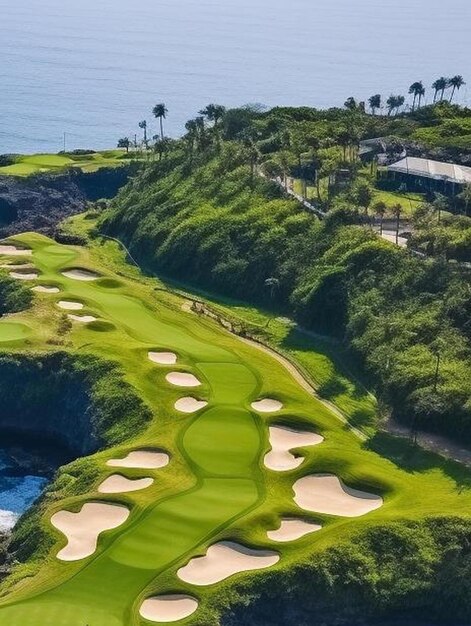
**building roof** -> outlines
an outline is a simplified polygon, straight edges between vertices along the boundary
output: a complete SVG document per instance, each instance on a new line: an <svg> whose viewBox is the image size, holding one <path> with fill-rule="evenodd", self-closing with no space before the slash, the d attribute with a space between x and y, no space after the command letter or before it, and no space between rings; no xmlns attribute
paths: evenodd
<svg viewBox="0 0 471 626"><path fill-rule="evenodd" d="M436 161L432 160L413 157L406 157L388 167L389 171L404 173L412 175L448 181L459 184L471 183L471 167L467 167L455 164Z"/></svg>

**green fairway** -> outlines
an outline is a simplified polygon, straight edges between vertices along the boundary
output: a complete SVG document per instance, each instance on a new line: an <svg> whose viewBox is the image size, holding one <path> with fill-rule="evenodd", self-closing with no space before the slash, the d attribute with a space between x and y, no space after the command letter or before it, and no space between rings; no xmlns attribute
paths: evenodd
<svg viewBox="0 0 471 626"><path fill-rule="evenodd" d="M89 249L60 245L41 235L30 233L13 238L12 242L34 250L31 260L40 275L31 285L58 286L59 294L36 294L32 309L0 322L0 351L36 353L57 351L58 326L67 314L56 305L61 300L83 303L79 314L98 318L90 324L73 322L60 348L72 354L92 354L121 364L127 381L132 385L154 416L148 427L123 445L101 451L88 459L99 469L99 479L87 490L77 489L72 497L48 500L41 522L55 542L46 559L39 564L20 566L14 575L17 582L0 601L0 624L19 626L143 626L152 623L139 617L139 607L146 597L167 593L188 593L200 601L197 612L183 623L213 625L218 610L224 605L232 581L264 573L242 573L215 585L195 587L178 579L177 570L217 541L234 540L253 548L276 550L282 558L270 571L281 569L338 541L371 524L403 518L421 519L428 515L469 515L471 504L468 470L435 456L418 453L407 457L394 440L377 438L365 443L318 398L303 388L281 362L268 353L239 340L212 321L182 309L183 299L162 289L155 290L155 283L125 265L122 257L109 258L106 246ZM303 512L294 504L292 486L297 479L312 473L335 473L349 486L383 496L384 506L357 519ZM55 555L66 545L66 537L49 523L52 515L62 510L77 512L84 503L96 501L122 504L130 508L130 516L124 524L99 536L97 550L92 556L72 562L59 561ZM313 430L326 438L322 444L301 450L305 460L297 469L281 473L266 470L262 459L269 448L267 427L274 422ZM153 477L155 483L141 491L113 494L98 493L98 485L114 472L105 461L124 457L129 451L151 447L167 450L171 463L160 469L120 469L119 473L129 478ZM309 521L322 524L322 530L298 541L280 544L269 540L266 534L284 516L300 515ZM175 410L174 403L185 395L208 401L207 406L190 415ZM192 373L202 384L192 389L171 385L165 378L171 372ZM256 413L250 405L262 397L281 401L284 407L275 413ZM158 365L149 360L148 351L171 351L177 354L176 365ZM62 272L73 269L94 271L96 280L82 281L66 277ZM293 349L303 355L302 338L297 335Z"/></svg>
<svg viewBox="0 0 471 626"><path fill-rule="evenodd" d="M62 154L42 154L24 155L14 156L12 164L0 166L0 176L15 176L26 177L34 174L59 172L69 168L79 169L85 172L93 172L105 167L119 167L130 162L130 157L122 150L106 150L108 151L94 152L83 154L68 153Z"/></svg>

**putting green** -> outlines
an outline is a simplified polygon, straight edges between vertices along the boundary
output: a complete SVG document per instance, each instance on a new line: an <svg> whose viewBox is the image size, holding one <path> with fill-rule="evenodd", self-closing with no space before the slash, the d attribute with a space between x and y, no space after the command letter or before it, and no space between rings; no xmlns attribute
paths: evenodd
<svg viewBox="0 0 471 626"><path fill-rule="evenodd" d="M168 593L188 594L200 601L199 609L184 624L205 623L205 610L218 603L218 594L237 577L264 575L243 573L210 587L195 587L178 579L176 571L216 542L233 539L250 547L277 551L282 556L275 568L282 568L300 557L307 545L320 547L333 544L363 524L405 516L447 512L466 513L471 505L470 493L458 494L453 479L437 467L412 475L367 449L321 402L304 390L285 367L268 354L238 340L212 322L181 310L181 301L162 292L159 296L142 282L126 278L125 266L116 274L84 248L61 246L38 234L24 234L13 241L33 250L32 262L39 272L38 283L58 285L60 293L38 293L32 309L0 324L0 350L4 342L17 342L15 349L52 350L61 316L58 301L83 302L82 314L98 317L99 323L73 325L67 336L69 352L84 351L121 363L126 377L155 415L147 430L122 446L100 452L94 458L103 472L90 491L64 501L55 501L44 509L44 522L56 542L47 559L33 577L12 590L0 601L0 623L12 626L133 626L151 624L138 614L145 598ZM334 516L302 514L312 523L321 522L322 529L294 544L269 541L266 532L279 526L280 519L302 513L294 503L292 486L299 478L315 473L337 473L347 485L383 496L385 505L357 521ZM56 555L66 544L66 538L49 523L53 514L63 510L78 511L86 502L121 503L130 509L130 517L119 527L101 534L94 555L74 562L60 562ZM263 459L269 449L268 426L276 422L321 433L325 440L317 446L304 448L302 466L279 475L264 468ZM155 469L121 467L119 473L127 479L152 478L154 482L145 489L121 494L98 494L98 487L109 474L108 459L125 458L133 450L160 449L170 454L170 464ZM208 402L196 414L185 414L175 409L176 401L189 395L188 389L174 386L165 379L169 372L188 372L202 382L196 389L198 398ZM274 414L263 414L250 407L261 398L276 398L281 408ZM148 358L149 352L171 352L177 356L176 364L155 364ZM62 273L72 269L90 270L101 277L95 281L82 281Z"/></svg>

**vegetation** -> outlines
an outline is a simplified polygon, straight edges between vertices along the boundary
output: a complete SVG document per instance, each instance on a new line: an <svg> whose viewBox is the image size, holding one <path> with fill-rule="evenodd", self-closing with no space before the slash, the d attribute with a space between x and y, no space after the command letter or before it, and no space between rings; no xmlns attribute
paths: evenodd
<svg viewBox="0 0 471 626"><path fill-rule="evenodd" d="M0 271L0 317L5 314L17 312L28 308L32 300L32 295L29 288L8 276L5 272Z"/></svg>
<svg viewBox="0 0 471 626"><path fill-rule="evenodd" d="M356 110L324 112L278 109L266 113L244 109L226 112L221 123L223 142L218 140L213 126L190 124L188 134L163 162L148 168L120 194L102 221L102 231L119 237L146 266L173 278L271 307L294 316L304 327L339 338L352 352L382 399L391 406L393 415L411 427L437 431L471 443L471 402L469 325L469 275L446 262L439 248L424 244L425 234L412 237L411 245L430 254L430 258L417 258L378 239L374 232L360 224L370 224L372 210L384 218L388 208L375 191L355 155L359 131L372 121ZM283 195L283 189L268 178L277 177L284 187L291 171L319 179L324 171L328 176L326 218L319 221ZM459 258L465 260L469 244L460 221L451 242ZM388 209L398 226L404 213L402 203L397 202ZM352 173L343 184L338 180L337 172L342 166ZM266 289L268 279L276 279L276 290ZM448 229L448 219L442 218L440 229ZM441 200L437 198L433 205L435 213Z"/></svg>
<svg viewBox="0 0 471 626"><path fill-rule="evenodd" d="M30 234L15 238L19 245L33 248L32 261L40 273L39 282L59 286L61 293L38 295L32 309L0 322L0 345L5 363L19 362L29 373L42 360L52 381L58 371L68 379L88 377L99 385L99 398L105 411L118 409L111 422L125 424L129 409L124 386L123 398L115 398L122 378L153 414L143 431L130 423L131 437L116 447L106 449L63 468L40 505L24 518L13 541L19 559L25 558L40 543L43 548L16 569L2 589L8 594L0 605L0 618L15 626L34 626L53 617L57 626L92 624L138 626L138 602L149 595L171 591L190 593L198 598L201 606L187 624L215 626L226 622L229 607L238 605L258 596L254 611L264 614L261 603L267 589L278 590L283 579L296 606L288 604L302 617L303 612L324 611L326 624L353 613L348 597L373 616L393 613L405 598L409 609L433 610L442 601L454 597L448 616L467 615L467 587L442 586L441 594L427 595L436 577L446 581L450 567L457 581L469 535L470 475L466 469L394 438L378 434L365 444L318 399L304 391L282 364L264 351L242 342L209 320L181 310L182 299L125 264L114 242L94 243L89 250L58 245L46 237ZM133 509L127 525L100 536L97 557L61 564L55 556L65 540L50 524L50 516L61 509L76 511L86 502L97 498L97 487L112 471L105 461L125 455L131 449L159 446L171 452L171 465L155 473L155 484L145 490L115 496L100 494L100 500L123 503ZM349 485L384 495L384 505L373 513L356 519L303 513L304 518L322 523L322 530L294 544L272 544L265 531L276 527L281 516L301 514L292 499L292 483L299 477L315 472L335 472ZM208 546L223 538L280 551L281 563L265 574L242 574L216 585L196 588L181 582L174 573L192 556L204 553ZM290 473L267 472L260 461L268 447L267 426L274 421L314 429L325 437L323 445L301 451L307 461ZM182 393L164 382L168 368L155 366L147 358L147 350L174 349L180 358L174 368L197 373L203 383L196 394L211 401L207 409L196 416L182 416L172 407ZM84 312L95 314L100 322L74 326L58 334L64 318L55 305L63 297L84 303ZM257 397L276 397L286 406L276 417L265 418L246 409L250 402ZM74 281L61 273L72 266L96 271L101 278L91 282ZM13 323L29 327L28 340L12 342L8 328ZM109 387L102 359L116 363L118 378ZM122 470L130 478L142 477L142 470ZM84 232L86 219L77 222L77 232ZM277 611L273 603L272 620L276 623ZM452 509L457 519L446 519Z"/></svg>

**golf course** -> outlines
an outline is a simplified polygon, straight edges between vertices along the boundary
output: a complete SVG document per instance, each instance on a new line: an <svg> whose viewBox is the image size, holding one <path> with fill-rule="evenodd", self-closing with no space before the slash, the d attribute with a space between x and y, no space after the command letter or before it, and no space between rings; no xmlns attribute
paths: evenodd
<svg viewBox="0 0 471 626"><path fill-rule="evenodd" d="M80 462L94 469L89 480L76 480L62 498L59 485L55 497L39 502L39 521L52 546L43 559L19 565L0 599L0 623L12 626L142 626L156 623L217 624L218 615L230 604L233 585L242 581L256 585L258 577L282 572L307 556L313 559L324 549L338 545L370 526L406 519L416 521L435 516L469 517L471 506L468 469L430 453L407 465L388 448L383 456L323 402L277 354L233 335L212 320L195 314L181 297L130 271L122 255L109 258L107 245L86 247L61 245L43 235L28 232L1 242L0 261L12 278L30 286L34 293L32 307L0 319L0 354L37 358L60 351L74 359L87 354L118 367L125 385L133 388L151 418L115 446L101 446Z"/></svg>

